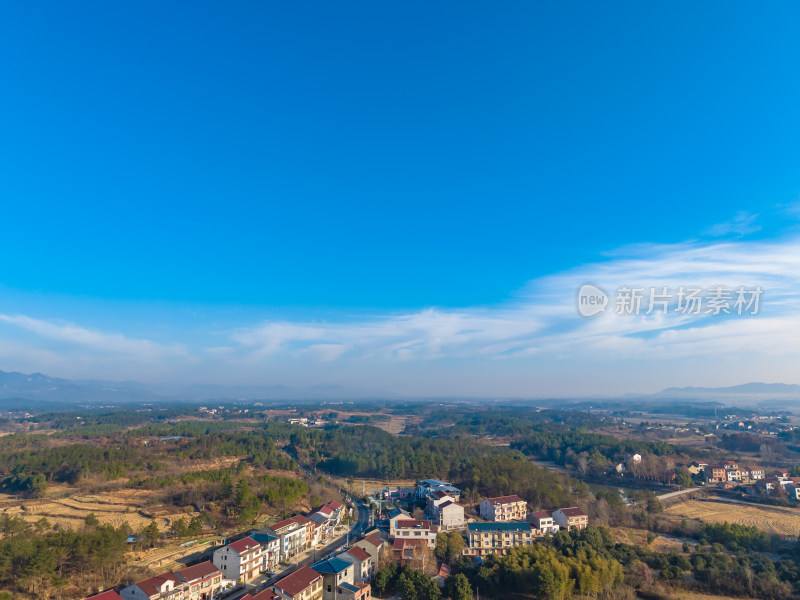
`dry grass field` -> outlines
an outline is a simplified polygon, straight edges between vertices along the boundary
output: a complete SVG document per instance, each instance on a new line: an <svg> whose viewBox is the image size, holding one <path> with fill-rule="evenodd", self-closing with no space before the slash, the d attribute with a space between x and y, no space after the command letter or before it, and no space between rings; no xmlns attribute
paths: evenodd
<svg viewBox="0 0 800 600"><path fill-rule="evenodd" d="M153 493L145 490L121 490L114 492L101 492L94 494L86 494L76 493L70 496L20 500L14 496L0 495L1 513L11 516L18 516L28 522L35 523L44 517L53 525L57 524L61 527L79 528L88 514L94 514L100 523L113 525L117 527L127 522L134 531L139 531L155 520L161 530L167 530L174 521L183 517L190 518L197 513L191 512L177 512L174 507L150 505L149 500Z"/></svg>
<svg viewBox="0 0 800 600"><path fill-rule="evenodd" d="M763 506L712 500L697 501L693 500L673 505L666 509L666 513L680 518L697 519L705 522L716 523L727 522L753 526L767 533L788 536L797 536L800 532L800 508Z"/></svg>
<svg viewBox="0 0 800 600"><path fill-rule="evenodd" d="M388 480L382 480L365 478L365 479L356 478L350 487L355 492L361 493L362 489L366 494L371 494L387 487L414 487L417 481L412 479ZM346 478L330 477L329 481L333 483L338 487L342 489L348 489Z"/></svg>
<svg viewBox="0 0 800 600"><path fill-rule="evenodd" d="M655 539L648 545L647 540L648 531L646 530L623 527L611 527L610 530L616 542L629 544L635 546L642 547L646 547L654 551L667 553L673 551L682 551L682 541L670 536L657 535Z"/></svg>

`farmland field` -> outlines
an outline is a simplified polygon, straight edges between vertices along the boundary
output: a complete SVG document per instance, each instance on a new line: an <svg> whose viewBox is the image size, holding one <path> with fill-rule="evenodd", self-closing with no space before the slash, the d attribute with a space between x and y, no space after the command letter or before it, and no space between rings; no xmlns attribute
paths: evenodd
<svg viewBox="0 0 800 600"><path fill-rule="evenodd" d="M767 533L788 536L797 536L800 532L800 508L764 506L713 500L698 501L694 500L677 504L666 509L665 513L679 517L713 523L729 522L744 525L753 526Z"/></svg>
<svg viewBox="0 0 800 600"><path fill-rule="evenodd" d="M4 495L0 497L3 506L0 512L10 517L17 516L29 522L34 523L44 517L53 525L75 529L80 527L89 514L94 514L100 523L118 527L126 521L134 531L139 531L155 520L161 530L167 530L174 521L184 517L188 519L198 514L194 512L177 512L174 506L166 506L156 507L148 505L148 499L153 493L143 490L123 490L116 492L104 492L93 494L76 494L66 497L23 500L23 501Z"/></svg>

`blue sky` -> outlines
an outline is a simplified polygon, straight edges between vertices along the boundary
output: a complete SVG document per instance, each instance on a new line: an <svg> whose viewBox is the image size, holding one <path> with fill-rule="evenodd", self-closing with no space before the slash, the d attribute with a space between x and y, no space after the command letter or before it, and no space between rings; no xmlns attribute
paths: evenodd
<svg viewBox="0 0 800 600"><path fill-rule="evenodd" d="M191 3L41 3L0 7L0 198L0 368L78 377L328 386L380 394L527 395L651 391L669 385L727 385L754 379L800 383L795 366L800 348L796 315L798 198L800 193L800 40L795 32L800 10L794 2L740 8L726 3L469 3ZM587 280L610 288L645 280L642 263L657 285L704 281L735 285L765 282L781 303L757 319L660 323L662 350L648 320L574 320L574 291ZM735 336L722 362L711 341ZM645 336L654 355L633 348ZM600 339L605 350L584 355Z"/></svg>

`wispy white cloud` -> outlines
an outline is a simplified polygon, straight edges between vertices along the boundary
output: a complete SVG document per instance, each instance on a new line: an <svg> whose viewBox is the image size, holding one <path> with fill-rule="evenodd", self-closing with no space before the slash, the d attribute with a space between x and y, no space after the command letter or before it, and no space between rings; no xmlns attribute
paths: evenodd
<svg viewBox="0 0 800 600"><path fill-rule="evenodd" d="M118 333L111 333L89 329L72 324L59 324L23 315L13 315L0 314L0 321L10 324L45 338L81 348L89 349L111 355L116 355L134 358L147 362L169 357L184 356L188 353L186 349L182 344L164 345L150 340L131 338Z"/></svg>
<svg viewBox="0 0 800 600"><path fill-rule="evenodd" d="M269 322L237 331L231 338L239 345L236 354L253 363L277 356L294 356L306 359L315 354L301 350L332 346L337 351L325 355L325 360L370 360L503 359L532 357L601 356L605 360L628 357L711 356L723 346L734 351L797 352L800 323L800 243L796 240L769 243L759 242L691 243L671 245L644 245L623 249L609 256L608 260L532 281L511 304L490 308L448 310L432 308L412 313L330 323ZM674 293L681 286L711 287L719 285L763 288L760 315L726 316L689 316L671 311L665 315L618 316L611 310L595 320L578 317L575 301L577 288L590 281L611 292L622 286L666 288Z"/></svg>
<svg viewBox="0 0 800 600"><path fill-rule="evenodd" d="M700 385L768 378L800 383L796 365L800 357L800 238L770 242L737 240L625 247L608 254L602 260L531 281L511 301L491 307L433 308L373 316L346 315L330 320L272 320L215 332L190 332L194 343L161 343L135 336L21 315L0 314L0 324L20 334L0 344L2 364L29 365L28 370L57 369L60 376L102 368L118 377L145 379L157 372L162 380L300 385L333 384L417 394L511 394L613 392L680 384ZM761 313L748 316L689 316L678 313L620 316L610 311L591 319L580 317L576 305L576 292L583 283L592 283L612 294L621 286L665 287L672 291L682 286L762 286Z"/></svg>
<svg viewBox="0 0 800 600"><path fill-rule="evenodd" d="M754 224L759 215L746 212L739 212L732 220L725 222L716 224L707 229L705 233L710 236L715 237L724 237L733 234L740 237L761 230L762 226Z"/></svg>

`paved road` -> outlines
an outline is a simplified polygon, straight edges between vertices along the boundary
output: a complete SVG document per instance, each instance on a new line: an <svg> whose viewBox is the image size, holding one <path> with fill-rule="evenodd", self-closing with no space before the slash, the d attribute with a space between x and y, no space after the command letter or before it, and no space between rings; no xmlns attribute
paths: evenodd
<svg viewBox="0 0 800 600"><path fill-rule="evenodd" d="M363 534L369 526L370 509L364 502L354 499L354 504L357 510L357 520L351 527L349 534L341 537L295 564L290 566L266 581L258 582L249 589L243 589L225 597L225 600L237 600L247 593L255 593L269 587L282 578L301 568L328 557L339 552L348 542L352 542ZM293 458L298 466L309 478L313 478L311 471L299 463L296 456L286 448L286 453ZM344 490L338 490L347 498L351 495Z"/></svg>
<svg viewBox="0 0 800 600"><path fill-rule="evenodd" d="M703 492L704 488L694 487L696 488L688 488L681 490L667 493L656 496L659 500L663 500L683 495L688 494Z"/></svg>
<svg viewBox="0 0 800 600"><path fill-rule="evenodd" d="M271 586L280 579L299 569L337 553L348 543L348 536L351 543L362 535L369 525L369 507L361 501L356 501L355 505L357 509L358 518L351 528L349 534L341 537L311 555L292 565L266 581L258 583L250 589L243 589L225 597L225 600L237 600L247 593L256 593Z"/></svg>

